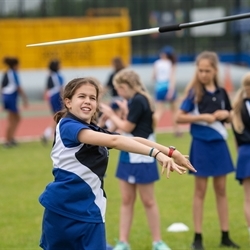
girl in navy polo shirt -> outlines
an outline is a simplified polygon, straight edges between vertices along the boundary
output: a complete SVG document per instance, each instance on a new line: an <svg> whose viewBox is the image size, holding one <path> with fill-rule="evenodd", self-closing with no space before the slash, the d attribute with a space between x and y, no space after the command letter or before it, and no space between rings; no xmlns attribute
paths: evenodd
<svg viewBox="0 0 250 250"><path fill-rule="evenodd" d="M92 78L79 78L71 81L67 84L63 92L63 100L65 109L56 113L54 117L57 124L51 156L53 164L53 169L54 181L49 184L39 198L40 203L45 207L42 228L42 233L40 247L46 250L106 250L105 225L106 195L104 189L104 178L108 162L109 153L108 149L113 148L143 155L149 155L157 159L160 164L167 169L167 175L172 168L182 175L186 168L195 171L190 163L177 149L173 153L174 160L167 156L170 152L169 148L139 137L131 138L111 133L97 126L95 122L98 115L99 84Z"/></svg>
<svg viewBox="0 0 250 250"><path fill-rule="evenodd" d="M238 154L236 174L236 178L239 182L239 183L243 185L244 191L244 211L250 237L250 159L249 155L250 149L250 73L248 73L243 77L241 86L236 95L233 102L232 119L233 130L235 136L238 149Z"/></svg>
<svg viewBox="0 0 250 250"><path fill-rule="evenodd" d="M60 72L61 64L59 60L51 60L48 65L49 71L49 75L47 79L45 94L46 98L48 99L51 111L53 115L57 112L61 110L63 107L62 98L61 100L61 95L63 88L64 84L64 80L62 75ZM52 125L46 128L41 139L42 139L42 142L46 144L52 137L54 133L55 127L55 123L52 124Z"/></svg>
<svg viewBox="0 0 250 250"><path fill-rule="evenodd" d="M122 151L120 157L117 169L116 176L119 180L122 199L120 211L119 241L113 250L129 250L129 236L132 224L134 207L136 200L136 193L139 192L146 214L153 242L153 250L169 250L170 248L161 240L160 223L160 218L157 203L154 194L154 184L159 178L156 161L154 159L147 156L130 153ZM119 129L128 137L132 137L139 136L155 142L154 125L154 120L153 116L154 110L154 104L151 97L142 83L137 73L130 69L123 69L116 74L114 78L114 85L119 95L127 101L127 110L125 110L126 115L125 119L121 119L109 106L102 106L102 110L116 126ZM122 105L121 101L117 101L117 104Z"/></svg>
<svg viewBox="0 0 250 250"><path fill-rule="evenodd" d="M6 64L8 68L6 72L3 75L1 86L1 92L2 96L3 108L8 112L7 119L7 126L5 136L5 142L4 146L8 148L16 145L15 134L21 119L20 113L18 107L18 98L20 94L23 102L24 107L27 107L28 103L27 97L25 93L20 84L20 80L19 76L18 71L19 62L17 58L7 57L4 60L4 64Z"/></svg>
<svg viewBox="0 0 250 250"><path fill-rule="evenodd" d="M227 93L223 88L219 87L218 74L218 60L217 53L206 51L198 55L196 62L196 71L193 79L187 88L186 93L186 97L182 103L177 115L177 122L182 123L190 123L191 127L192 143L190 153L190 160L197 170L195 174L195 186L193 204L193 216L195 232L195 236L192 246L193 249L198 250L204 249L202 242L202 225L203 207L208 181L208 177L213 177L213 182L221 231L222 231L221 246L226 246L236 248L240 248L229 238L228 207L226 193L226 175L234 171L232 160L226 143L227 131L224 125L226 122L230 122L230 115L231 105Z"/></svg>

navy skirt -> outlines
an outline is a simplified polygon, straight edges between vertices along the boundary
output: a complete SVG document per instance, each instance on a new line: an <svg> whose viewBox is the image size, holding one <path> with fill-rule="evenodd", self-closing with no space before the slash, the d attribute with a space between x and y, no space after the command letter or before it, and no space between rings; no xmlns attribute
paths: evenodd
<svg viewBox="0 0 250 250"><path fill-rule="evenodd" d="M159 175L157 166L156 162L150 163L125 163L119 162L116 174L116 177L132 184L146 184L151 183L158 180L159 179Z"/></svg>
<svg viewBox="0 0 250 250"><path fill-rule="evenodd" d="M250 144L244 144L246 145L241 145L238 149L238 154L236 174L236 179L242 184L243 179L248 178L250 177Z"/></svg>
<svg viewBox="0 0 250 250"><path fill-rule="evenodd" d="M192 172L189 173L201 177L213 177L222 176L230 173L235 171L229 150L227 146L226 141L222 140L210 141L205 141L197 139L193 139L191 146L190 155L190 161L194 167L197 171L196 173Z"/></svg>

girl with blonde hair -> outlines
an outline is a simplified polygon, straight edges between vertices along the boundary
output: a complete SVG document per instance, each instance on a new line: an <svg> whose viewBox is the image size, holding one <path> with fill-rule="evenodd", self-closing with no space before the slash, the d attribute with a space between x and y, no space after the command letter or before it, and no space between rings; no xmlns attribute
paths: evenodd
<svg viewBox="0 0 250 250"><path fill-rule="evenodd" d="M160 225L160 218L157 204L154 193L154 182L158 180L159 176L156 161L151 157L121 151L117 169L116 176L119 180L122 199L120 210L119 243L114 248L114 250L129 250L129 235L132 224L134 207L136 199L136 194L138 190L142 202L145 209L148 222L152 237L152 250L169 250L170 248L161 240ZM123 69L116 74L113 82L118 95L126 100L128 109L126 119L119 118L109 106L103 105L101 109L118 128L123 131L124 135L130 138L141 137L153 142L155 141L154 126L154 104L151 97L142 83L138 74L134 71L130 69ZM175 152L174 147L170 147L168 156L171 157ZM118 104L122 109L125 104L118 100Z"/></svg>
<svg viewBox="0 0 250 250"><path fill-rule="evenodd" d="M250 149L250 73L246 73L243 77L241 82L241 86L237 92L234 98L232 107L234 108L231 113L232 117L232 124L237 146L238 153L237 162L236 174L236 178L239 182L239 183L243 185L244 193L244 211L250 237L250 159L249 155Z"/></svg>
<svg viewBox="0 0 250 250"><path fill-rule="evenodd" d="M197 56L196 63L196 70L193 78L186 90L186 95L177 114L177 122L182 123L191 123L190 130L192 138L190 153L190 161L197 169L197 173L194 173L195 185L193 201L193 218L195 234L191 249L198 250L203 250L202 231L203 207L208 184L208 178L213 176L213 185L216 198L217 208L221 231L221 241L220 245L235 248L240 247L232 241L229 236L228 207L226 191L226 175L234 171L234 167L226 141L227 137L227 131L224 123L230 123L230 116L231 104L225 89L220 87L218 78L219 72L219 62L217 54L211 51L204 51Z"/></svg>

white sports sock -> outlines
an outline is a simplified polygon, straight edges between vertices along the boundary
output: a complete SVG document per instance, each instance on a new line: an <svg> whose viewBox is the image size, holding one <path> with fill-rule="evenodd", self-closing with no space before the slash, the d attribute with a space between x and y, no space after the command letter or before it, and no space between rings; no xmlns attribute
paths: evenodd
<svg viewBox="0 0 250 250"><path fill-rule="evenodd" d="M52 136L52 128L51 127L47 127L44 132L44 136L48 139L50 139Z"/></svg>

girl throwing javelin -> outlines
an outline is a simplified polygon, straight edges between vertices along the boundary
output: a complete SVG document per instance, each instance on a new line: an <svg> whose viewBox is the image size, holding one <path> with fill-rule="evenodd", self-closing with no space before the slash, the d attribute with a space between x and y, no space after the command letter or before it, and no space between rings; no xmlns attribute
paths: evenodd
<svg viewBox="0 0 250 250"><path fill-rule="evenodd" d="M117 134L113 134L99 127L95 123L98 111L99 85L95 79L91 78L80 78L72 80L68 83L63 91L62 99L64 104L64 109L55 114L55 120L57 124L51 156L53 164L53 169L54 181L49 184L39 198L41 204L45 207L42 226L42 234L40 244L41 248L48 250L60 249L83 250L106 250L105 227L106 196L103 182L109 156L108 149L113 148L156 158L158 162L162 165L163 169L167 168L167 176L169 176L170 170L174 170L181 174L187 169L195 171L189 161L176 149L173 153L173 159L168 156L170 152L169 148L140 137L128 138Z"/></svg>

